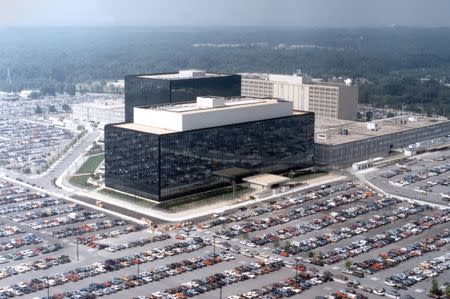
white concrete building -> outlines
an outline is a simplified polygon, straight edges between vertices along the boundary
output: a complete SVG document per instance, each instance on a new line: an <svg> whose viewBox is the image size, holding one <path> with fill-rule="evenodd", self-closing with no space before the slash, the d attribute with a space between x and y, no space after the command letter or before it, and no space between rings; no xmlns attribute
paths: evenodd
<svg viewBox="0 0 450 299"><path fill-rule="evenodd" d="M357 116L358 90L357 86L352 85L351 80L344 83L317 82L306 76L294 75L260 74L242 74L242 86L241 88L243 96L265 97L272 97L292 101L294 109L314 112L319 117L335 119L355 120Z"/></svg>
<svg viewBox="0 0 450 299"><path fill-rule="evenodd" d="M124 102L119 100L115 101L99 101L84 103L77 104L73 105L72 109L73 113L73 119L82 121L87 122L93 122L97 123L102 127L107 124L124 122L125 117L124 108Z"/></svg>
<svg viewBox="0 0 450 299"><path fill-rule="evenodd" d="M235 124L288 116L292 115L293 111L292 102L288 101L281 101L274 99L267 99L245 98L227 99L219 97L197 97L197 101L193 103L171 105L139 107L134 107L134 124L139 125L161 128L167 130L180 132L205 128Z"/></svg>
<svg viewBox="0 0 450 299"><path fill-rule="evenodd" d="M37 92L39 92L39 90L23 90L19 93L19 97L24 99L28 99L32 93Z"/></svg>

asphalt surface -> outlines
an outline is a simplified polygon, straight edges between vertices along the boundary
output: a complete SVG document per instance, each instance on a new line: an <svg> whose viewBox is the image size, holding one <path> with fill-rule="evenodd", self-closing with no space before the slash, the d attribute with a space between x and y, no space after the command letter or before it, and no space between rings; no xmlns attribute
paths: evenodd
<svg viewBox="0 0 450 299"><path fill-rule="evenodd" d="M74 236L58 239L50 234L64 228L115 218L107 214L104 219L96 219L39 230L32 229L26 224L38 220L33 220L17 223L7 217L21 212L1 216L2 225L16 225L28 233L32 233L45 240L44 244L62 243L63 248L56 252L1 264L0 269L11 266L17 266L24 262L28 263L50 256L69 255L71 263L54 266L46 270L32 271L16 275L0 280L0 288L19 282L55 273L68 271L83 265L138 253L154 248L174 243L177 231L170 232L172 239L114 252L96 249L83 245L79 245L79 261L76 257L77 247ZM245 264L256 261L256 258L244 256L240 253L231 253L237 258L233 261L225 262L209 267L196 270L107 296L107 298L131 298L174 287L191 280L200 278ZM89 134L61 161L45 175L31 178L20 174L6 172L11 178L19 178L25 182L41 187L50 191L95 205L95 200L60 190L51 181L57 177L97 138L99 132ZM406 261L393 268L387 269L361 279L347 275L351 279L359 280L363 286L389 288L384 282L385 278L393 274L411 269L421 262L450 251L450 246L446 245L439 250ZM266 286L272 283L294 276L296 272L286 266L279 271L250 280L226 286L222 290L223 298ZM115 271L101 274L95 277L50 288L50 294L85 288L93 282L100 282L137 273L137 267L133 266ZM432 215L436 210L419 213L374 229L357 236L326 245L316 250L327 251L337 247L344 247L353 241L392 229L418 219L424 215ZM415 235L378 249L374 249L353 258L356 262L379 256L380 252L385 252L392 248L406 246L431 234L440 232L449 225L441 224L433 227L425 232ZM373 199L369 198L330 209L326 211L303 217L284 224L271 227L249 234L249 237L277 231L285 227L299 225L343 209L357 205L370 203ZM407 204L402 202L393 206L367 213L340 223L333 224L328 227L289 239L290 240L301 240L332 231L389 211ZM157 260L140 265L140 270L143 271L185 259L213 253L213 246L208 246L199 250ZM345 284L335 281L312 287L303 293L291 298L314 298L319 295L328 295L345 288ZM230 226L243 224L253 220L259 220L269 216L278 217L300 207L307 207L346 192L341 191L335 194L313 200L281 210L228 224ZM98 242L106 244L119 245L123 243L152 236L154 235L146 230L125 234L118 237L104 239ZM409 294L417 298L425 298L431 279L426 279L405 291L400 289L400 294ZM249 247L240 243L245 237L241 235L226 242L259 253L264 253L274 256L272 243L264 246ZM313 267L322 272L326 270L339 275L344 268L344 261L322 267L306 264L307 267ZM129 211L116 206L105 204L103 208L140 219L143 215L137 211ZM222 226L209 229L190 232L210 239ZM93 235L123 229L126 225L88 233L84 235ZM35 247L35 244L1 252L0 255L12 253ZM219 297L219 291L217 290L196 297L203 299ZM442 283L450 280L449 270L438 275L438 281ZM45 297L47 293L47 289L31 294L21 298ZM49 221L65 215L56 215L45 218ZM357 291L371 298L378 298L378 296ZM308 253L302 253L297 256L306 258ZM294 257L286 257L285 261L292 261ZM406 191L402 189L400 193L404 196ZM206 216L197 221L206 221ZM369 174L377 176L376 171ZM364 187L358 185L354 190ZM9 238L0 238L1 242ZM222 249L216 248L217 253ZM90 211L89 207L83 210ZM259 206L266 205L262 202Z"/></svg>
<svg viewBox="0 0 450 299"><path fill-rule="evenodd" d="M445 164L450 162L450 150L446 150L442 151L424 154L419 157L413 157L406 163L411 170L410 172L405 172L390 178L384 178L380 175L386 172L386 171L400 169L400 167L395 165L390 165L372 170L364 174L365 178L375 185L388 193L442 205L450 207L450 202L442 200L440 194L441 193L450 191L450 186L445 186L438 184L429 188L433 192L421 192L415 191L421 186L425 185L427 182L432 181L436 182L441 179L446 179L450 178L450 172L448 172L408 185L402 187L393 185L391 182L396 182L406 175L416 174L426 169L430 169L437 166ZM429 160L434 157L442 156L443 155L449 156L446 160L433 162Z"/></svg>

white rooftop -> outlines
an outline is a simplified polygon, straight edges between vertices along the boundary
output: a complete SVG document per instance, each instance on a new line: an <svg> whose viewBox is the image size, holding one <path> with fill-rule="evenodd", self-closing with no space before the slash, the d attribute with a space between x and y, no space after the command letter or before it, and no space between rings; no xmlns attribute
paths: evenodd
<svg viewBox="0 0 450 299"><path fill-rule="evenodd" d="M141 78L158 79L167 80L194 79L199 78L216 77L220 77L225 76L225 74L211 73L209 73L204 70L192 69L188 69L190 70L181 70L177 73L168 73L156 74L144 75L140 76Z"/></svg>
<svg viewBox="0 0 450 299"><path fill-rule="evenodd" d="M402 116L371 121L377 125L375 126L368 126L366 122L350 121L315 117L315 142L321 144L335 145L340 144L396 133L429 126L450 121L444 118L417 117Z"/></svg>
<svg viewBox="0 0 450 299"><path fill-rule="evenodd" d="M288 182L291 180L288 178L283 176L265 173L264 174L260 174L253 176L244 178L243 181L247 182L251 184L257 185L265 187L271 187L272 185L283 184Z"/></svg>
<svg viewBox="0 0 450 299"><path fill-rule="evenodd" d="M107 100L103 101L97 101L75 104L75 106L86 108L102 109L106 110L119 109L124 109L124 101L122 100Z"/></svg>
<svg viewBox="0 0 450 299"><path fill-rule="evenodd" d="M292 102L275 99L268 99L248 98L244 97L227 99L219 97L198 97L196 102L172 105L134 107L134 123L140 125L181 132L191 130L255 121L288 116L293 115L293 109Z"/></svg>
<svg viewBox="0 0 450 299"><path fill-rule="evenodd" d="M266 103L266 100L253 98L241 98L243 97L227 99L219 97L197 97L197 101L195 102L179 104L173 104L157 106L141 107L139 108L156 110L160 111L181 112L179 113L188 112L216 108L224 108L236 106L240 105L244 105L262 103Z"/></svg>

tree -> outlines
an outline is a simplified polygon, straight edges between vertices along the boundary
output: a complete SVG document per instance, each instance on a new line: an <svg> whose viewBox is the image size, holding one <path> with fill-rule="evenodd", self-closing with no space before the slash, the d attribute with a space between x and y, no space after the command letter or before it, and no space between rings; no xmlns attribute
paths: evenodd
<svg viewBox="0 0 450 299"><path fill-rule="evenodd" d="M34 91L30 93L29 98L34 99L36 99L40 97L41 96L40 92L38 92Z"/></svg>
<svg viewBox="0 0 450 299"><path fill-rule="evenodd" d="M288 175L289 178L294 178L295 174L296 174L294 170L290 169Z"/></svg>
<svg viewBox="0 0 450 299"><path fill-rule="evenodd" d="M447 285L444 291L445 296L446 298L450 298L450 285Z"/></svg>
<svg viewBox="0 0 450 299"><path fill-rule="evenodd" d="M67 94L72 95L70 96L74 96L76 93L76 85L74 84L69 84L66 86L66 90Z"/></svg>
<svg viewBox="0 0 450 299"><path fill-rule="evenodd" d="M310 258L314 257L315 253L313 251L309 251L308 253L308 257Z"/></svg>
<svg viewBox="0 0 450 299"><path fill-rule="evenodd" d="M70 106L67 104L65 102L62 106L62 109L66 112L71 112L72 110Z"/></svg>
<svg viewBox="0 0 450 299"><path fill-rule="evenodd" d="M56 113L57 111L55 106L54 105L50 105L52 106L49 106L49 112L52 113Z"/></svg>
<svg viewBox="0 0 450 299"><path fill-rule="evenodd" d="M272 244L273 244L274 249L278 248L280 245L280 243L278 239L275 239Z"/></svg>
<svg viewBox="0 0 450 299"><path fill-rule="evenodd" d="M389 111L390 112L387 112L386 116L387 118L391 118L395 116L393 112Z"/></svg>
<svg viewBox="0 0 450 299"><path fill-rule="evenodd" d="M48 83L48 84L42 87L41 87L40 91L42 95L55 96L56 94L56 88L54 84Z"/></svg>
<svg viewBox="0 0 450 299"><path fill-rule="evenodd" d="M246 232L244 232L243 235L244 240L248 241L249 237L249 234Z"/></svg>
<svg viewBox="0 0 450 299"><path fill-rule="evenodd" d="M441 295L441 290L439 288L438 282L436 278L433 278L432 281L431 290L430 288L430 293L431 293L438 296Z"/></svg>
<svg viewBox="0 0 450 299"><path fill-rule="evenodd" d="M43 109L39 106L41 105L37 105L35 108L35 114L42 114L43 113Z"/></svg>
<svg viewBox="0 0 450 299"><path fill-rule="evenodd" d="M346 263L344 264L346 268L350 268L353 264L352 261L348 260L344 262Z"/></svg>

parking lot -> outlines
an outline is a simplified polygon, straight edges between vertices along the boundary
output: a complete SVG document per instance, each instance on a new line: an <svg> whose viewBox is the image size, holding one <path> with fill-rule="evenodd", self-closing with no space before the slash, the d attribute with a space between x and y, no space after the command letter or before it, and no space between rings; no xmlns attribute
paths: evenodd
<svg viewBox="0 0 450 299"><path fill-rule="evenodd" d="M14 170L26 174L39 174L46 170L66 150L67 146L73 144L75 135L80 133L83 126L76 122L71 122L71 108L73 104L89 102L100 100L109 100L121 98L121 95L109 94L78 94L74 96L59 94L55 96L47 96L34 99L0 100L0 167Z"/></svg>
<svg viewBox="0 0 450 299"><path fill-rule="evenodd" d="M66 94L59 94L56 96L43 96L36 99L30 99L22 98L15 101L1 101L2 105L0 107L0 116L9 117L11 116L29 119L38 119L43 117L43 114L36 114L35 110L37 106L41 107L44 113L52 115L67 113L63 108L64 105L72 106L73 104L96 101L97 100L113 100L123 97L116 94L97 94L87 93L85 94L76 94L74 97Z"/></svg>
<svg viewBox="0 0 450 299"><path fill-rule="evenodd" d="M180 225L160 226L157 232L102 212L46 195L6 181L0 181L0 220L2 224L0 232L0 297L46 298L47 294L52 298L182 298L193 297L202 299L219 297L232 299L249 298L310 298L333 295L336 299L354 295L360 298L378 298L398 287L400 294L408 293L417 298L426 298L432 277L437 277L441 283L450 280L445 253L450 249L450 232L446 230L450 216L449 211L441 211L425 206L383 197L357 182L343 181L292 194L288 196L244 208L199 222ZM416 283L412 282L411 271L415 271ZM347 269L346 261L351 261L352 266Z"/></svg>
<svg viewBox="0 0 450 299"><path fill-rule="evenodd" d="M328 289L327 285L306 291L314 296L335 294L336 298L344 298L351 295L335 291L345 291L346 287L342 278L361 280L361 285L352 287L360 294L370 298L378 297L374 291L383 296L393 292L393 287L383 282L394 273L407 270L411 261L421 262L438 254L445 253L449 248L447 234L450 210L442 211L423 205L410 203L390 198L386 198L362 186L352 185L347 182L335 185L335 189L327 188L304 194L291 196L282 201L262 205L230 216L223 216L209 223L201 224L201 228L213 228L223 244L230 243L230 250L249 250L245 254L256 256L262 253L282 257L289 266L299 261L305 265L311 265L321 270L329 271L338 276L337 280L342 282L342 288L331 288L329 293L322 292ZM398 247L397 261L376 272L364 272L364 278L349 273L363 269L355 269L356 265L366 260L377 258L387 252L392 254ZM400 294L408 293L417 298L425 298L431 284L429 276L408 287L399 290ZM438 275L442 281L448 281L450 277L449 270L441 270ZM347 260L355 266L347 270L345 266Z"/></svg>
<svg viewBox="0 0 450 299"><path fill-rule="evenodd" d="M369 180L369 181L390 194L394 194L425 201L442 205L449 205L450 201L450 150L441 151L423 154L417 157L412 157L394 165L378 168L363 175Z"/></svg>
<svg viewBox="0 0 450 299"><path fill-rule="evenodd" d="M0 120L0 162L2 167L15 170L26 173L40 173L50 166L54 158L63 152L64 149L75 136L74 132L42 123L32 121L18 120L6 118Z"/></svg>

